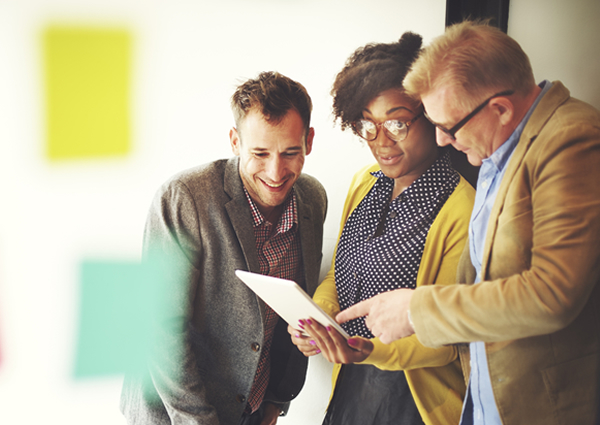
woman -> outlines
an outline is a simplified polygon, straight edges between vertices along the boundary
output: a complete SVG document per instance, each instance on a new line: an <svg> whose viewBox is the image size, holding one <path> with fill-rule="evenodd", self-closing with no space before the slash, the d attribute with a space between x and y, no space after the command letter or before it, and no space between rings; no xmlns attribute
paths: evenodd
<svg viewBox="0 0 600 425"><path fill-rule="evenodd" d="M348 60L344 68L337 76L332 89L334 114L344 129L351 127L357 135L366 140L377 163L358 172L352 181L343 212L341 230L331 270L313 298L332 317L349 306L382 292L402 287L411 288L427 284L447 285L455 282L456 267L466 241L469 218L474 198L474 190L451 165L448 154L436 145L434 128L423 115L423 106L403 93L402 80L420 51L422 38L407 31L397 43L368 45L357 50ZM290 327L293 342L307 356L321 353L335 364L333 376L334 390L323 425L406 424L458 424L465 386L455 346L433 349L422 346L414 335L389 345L382 344L366 327L364 317L342 324L347 333L354 337L346 342L336 330L324 328L308 318L298 325L308 336Z"/></svg>

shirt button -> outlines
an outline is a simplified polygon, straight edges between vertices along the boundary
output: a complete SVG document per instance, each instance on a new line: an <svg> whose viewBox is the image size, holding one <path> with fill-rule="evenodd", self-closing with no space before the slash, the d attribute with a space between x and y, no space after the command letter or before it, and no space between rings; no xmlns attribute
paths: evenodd
<svg viewBox="0 0 600 425"><path fill-rule="evenodd" d="M358 279L357 273L355 272L353 272L353 275L354 279Z"/></svg>
<svg viewBox="0 0 600 425"><path fill-rule="evenodd" d="M390 218L394 219L397 215L396 211L391 211L389 215L390 217Z"/></svg>
<svg viewBox="0 0 600 425"><path fill-rule="evenodd" d="M244 395L238 394L236 397L237 402L241 403L245 403L246 401L246 397Z"/></svg>
<svg viewBox="0 0 600 425"><path fill-rule="evenodd" d="M251 344L251 348L254 352L258 352L260 349L260 344L256 342L255 342Z"/></svg>

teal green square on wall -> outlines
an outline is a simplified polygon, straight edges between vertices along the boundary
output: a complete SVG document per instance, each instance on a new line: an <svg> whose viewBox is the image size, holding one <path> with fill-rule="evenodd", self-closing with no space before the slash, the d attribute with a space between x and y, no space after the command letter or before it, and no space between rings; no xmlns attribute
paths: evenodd
<svg viewBox="0 0 600 425"><path fill-rule="evenodd" d="M74 373L75 378L95 377L127 373L136 373L144 370L149 356L155 354L157 347L172 346L174 353L181 351L172 345L180 343L183 329L180 325L182 318L172 300L177 299L174 283L167 262L142 263L119 261L97 261L85 260L80 267L80 305L79 324Z"/></svg>

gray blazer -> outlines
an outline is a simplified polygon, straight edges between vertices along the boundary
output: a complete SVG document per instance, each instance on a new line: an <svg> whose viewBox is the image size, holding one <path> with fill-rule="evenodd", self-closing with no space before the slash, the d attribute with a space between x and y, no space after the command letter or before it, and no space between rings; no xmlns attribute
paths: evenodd
<svg viewBox="0 0 600 425"><path fill-rule="evenodd" d="M145 228L144 249L146 259L153 252L174 256L178 271L172 280L175 289L179 282L183 290L173 290L167 302L175 304L178 314L173 320L161 325L162 341L149 361L147 373L126 376L121 397L121 409L129 424L169 424L238 425L255 376L263 340L264 303L233 274L236 269L260 272L254 237L251 212L243 190L238 168L238 157L200 166L176 175L161 187L153 202ZM324 189L315 178L302 174L294 186L297 198L304 278L300 283L311 296L317 288L322 254L323 223L326 215L327 201ZM307 360L291 343L286 324L280 320L271 347L271 375L266 399L284 407L297 395L304 383Z"/></svg>

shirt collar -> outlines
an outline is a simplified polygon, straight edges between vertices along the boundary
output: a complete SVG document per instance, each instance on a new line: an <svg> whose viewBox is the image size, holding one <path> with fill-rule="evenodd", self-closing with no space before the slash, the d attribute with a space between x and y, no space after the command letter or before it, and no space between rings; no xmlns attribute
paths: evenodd
<svg viewBox="0 0 600 425"><path fill-rule="evenodd" d="M277 225L277 232L282 233L291 230L294 225L298 223L297 214L297 201L294 189L292 187L292 191L284 203L284 208L278 223L270 223ZM260 211L244 186L244 192L252 213L253 223L253 227L258 227L268 222Z"/></svg>
<svg viewBox="0 0 600 425"><path fill-rule="evenodd" d="M433 164L394 200L392 201L392 205L398 201L402 201L410 199L417 204L426 204L430 202L431 198L435 197L441 192L447 189L446 184L452 180L452 176L457 172L452 168L449 154L447 152L440 155ZM380 170L370 173L375 177L379 179L377 185L386 184L393 189L394 180L388 177ZM459 178L457 174L454 178Z"/></svg>

